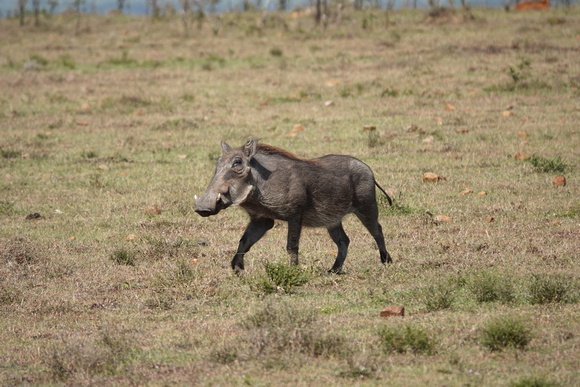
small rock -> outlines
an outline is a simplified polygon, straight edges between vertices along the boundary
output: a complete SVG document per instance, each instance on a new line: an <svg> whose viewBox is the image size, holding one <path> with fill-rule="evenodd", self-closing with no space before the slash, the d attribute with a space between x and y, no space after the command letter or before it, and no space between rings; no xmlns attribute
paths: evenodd
<svg viewBox="0 0 580 387"><path fill-rule="evenodd" d="M363 131L372 131L376 130L376 126L370 125L364 125L363 127Z"/></svg>
<svg viewBox="0 0 580 387"><path fill-rule="evenodd" d="M76 237L74 236L70 236L72 237L67 238L67 240L72 241L76 240Z"/></svg>
<svg viewBox="0 0 580 387"><path fill-rule="evenodd" d="M445 108L445 110L450 111L454 111L456 110L455 106L449 103L446 103Z"/></svg>
<svg viewBox="0 0 580 387"><path fill-rule="evenodd" d="M557 226L561 224L561 221L555 220L554 220L550 222L550 225L555 226Z"/></svg>
<svg viewBox="0 0 580 387"><path fill-rule="evenodd" d="M293 132L295 133L302 132L304 129L303 125L299 124L297 124L293 126L292 131Z"/></svg>
<svg viewBox="0 0 580 387"><path fill-rule="evenodd" d="M566 186L566 179L565 177L561 175L557 175L553 180L553 185L557 187L561 187Z"/></svg>
<svg viewBox="0 0 580 387"><path fill-rule="evenodd" d="M495 221L495 218L490 216L488 216L485 218L485 222L487 223L491 223Z"/></svg>
<svg viewBox="0 0 580 387"><path fill-rule="evenodd" d="M161 210L156 206L151 206L144 210L144 213L145 215L152 214L160 215L161 214Z"/></svg>
<svg viewBox="0 0 580 387"><path fill-rule="evenodd" d="M437 224L451 222L452 219L449 216L445 215L436 215L433 219L433 221Z"/></svg>
<svg viewBox="0 0 580 387"><path fill-rule="evenodd" d="M187 155L183 154L180 154L176 156L180 159L184 159L187 158Z"/></svg>
<svg viewBox="0 0 580 387"><path fill-rule="evenodd" d="M110 167L109 166L105 164L102 164L98 166L98 169L108 171L110 170Z"/></svg>
<svg viewBox="0 0 580 387"><path fill-rule="evenodd" d="M464 195L470 194L474 192L472 189L466 189L460 192L460 193Z"/></svg>
<svg viewBox="0 0 580 387"><path fill-rule="evenodd" d="M399 306L391 305L393 306L388 306L383 310L380 312L380 316L383 317L390 317L397 316L404 317L404 308L403 306Z"/></svg>
<svg viewBox="0 0 580 387"><path fill-rule="evenodd" d="M523 130L518 132L518 137L523 138L525 138L529 137L529 133L526 131Z"/></svg>
<svg viewBox="0 0 580 387"><path fill-rule="evenodd" d="M433 143L434 141L434 136L429 136L421 141L424 143Z"/></svg>
<svg viewBox="0 0 580 387"><path fill-rule="evenodd" d="M476 195L481 196L483 196L487 195L487 192L485 191L481 191Z"/></svg>
<svg viewBox="0 0 580 387"><path fill-rule="evenodd" d="M329 101L326 101L324 105L327 107L330 107L335 105L335 102L331 100L327 100Z"/></svg>
<svg viewBox="0 0 580 387"><path fill-rule="evenodd" d="M129 242L137 240L141 239L140 238L137 234L129 234L125 239L125 241Z"/></svg>
<svg viewBox="0 0 580 387"><path fill-rule="evenodd" d="M505 110L507 111L503 111L502 114L503 117L508 117L513 116L513 112L509 110Z"/></svg>
<svg viewBox="0 0 580 387"><path fill-rule="evenodd" d="M440 176L434 173L430 172L426 172L423 176L423 182L437 182L442 180L446 180L447 179L443 176Z"/></svg>
<svg viewBox="0 0 580 387"><path fill-rule="evenodd" d="M89 126L89 122L82 121L78 121L75 123L79 126Z"/></svg>
<svg viewBox="0 0 580 387"><path fill-rule="evenodd" d="M462 129L458 129L457 128L456 133L460 134L464 134L469 132L469 130L464 128Z"/></svg>
<svg viewBox="0 0 580 387"><path fill-rule="evenodd" d="M434 117L434 119L433 119L438 125L442 125L443 123L443 121L441 117Z"/></svg>
<svg viewBox="0 0 580 387"><path fill-rule="evenodd" d="M325 82L325 86L329 87L333 87L337 86L339 82L335 80L328 80Z"/></svg>
<svg viewBox="0 0 580 387"><path fill-rule="evenodd" d="M26 216L26 220L34 220L44 218L38 213L31 213Z"/></svg>
<svg viewBox="0 0 580 387"><path fill-rule="evenodd" d="M531 156L525 152L521 151L517 151L514 157L517 160L526 160L530 158Z"/></svg>
<svg viewBox="0 0 580 387"><path fill-rule="evenodd" d="M406 128L405 131L409 133L414 132L420 129L419 128L417 125L413 124L412 124Z"/></svg>

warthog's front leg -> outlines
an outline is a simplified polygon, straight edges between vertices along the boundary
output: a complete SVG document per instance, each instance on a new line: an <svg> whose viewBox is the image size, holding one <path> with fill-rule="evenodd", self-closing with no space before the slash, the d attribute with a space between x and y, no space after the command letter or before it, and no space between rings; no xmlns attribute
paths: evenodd
<svg viewBox="0 0 580 387"><path fill-rule="evenodd" d="M251 219L239 243L238 250L231 263L232 269L237 272L244 271L244 254L247 253L254 244L263 237L266 232L274 226L274 219L264 218L260 218L258 219Z"/></svg>
<svg viewBox="0 0 580 387"><path fill-rule="evenodd" d="M291 264L298 265L298 258L299 244L302 226L301 218L298 219L290 220L288 222L287 250L290 256Z"/></svg>

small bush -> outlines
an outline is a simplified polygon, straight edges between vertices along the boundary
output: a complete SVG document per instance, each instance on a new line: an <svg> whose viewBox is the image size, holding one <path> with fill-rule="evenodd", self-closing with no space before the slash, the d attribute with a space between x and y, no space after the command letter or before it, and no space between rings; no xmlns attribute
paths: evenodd
<svg viewBox="0 0 580 387"><path fill-rule="evenodd" d="M135 263L136 253L125 248L121 248L114 251L110 256L111 260L117 264L122 265L135 266L136 262Z"/></svg>
<svg viewBox="0 0 580 387"><path fill-rule="evenodd" d="M475 297L477 301L481 303L498 301L509 302L514 299L514 290L513 285L508 278L495 273L484 271L480 271L471 276L468 281L468 288Z"/></svg>
<svg viewBox="0 0 580 387"><path fill-rule="evenodd" d="M270 49L270 54L273 56L277 57L281 57L283 54L282 50L280 48L276 47Z"/></svg>
<svg viewBox="0 0 580 387"><path fill-rule="evenodd" d="M452 304L455 297L454 288L453 284L449 283L445 283L443 284L436 284L429 287L425 289L423 297L425 305L428 311L431 312L442 310L450 308Z"/></svg>
<svg viewBox="0 0 580 387"><path fill-rule="evenodd" d="M10 149L3 149L1 146L0 148L0 157L7 159L13 159L20 158L22 153L20 150Z"/></svg>
<svg viewBox="0 0 580 387"><path fill-rule="evenodd" d="M268 303L265 307L254 312L244 319L240 325L248 331L248 340L255 348L258 354L277 352L296 352L318 357L319 356L327 357L333 355L340 355L346 351L346 339L340 335L326 332L324 326L319 323L317 314L314 310L306 309L300 309L287 303L278 304Z"/></svg>
<svg viewBox="0 0 580 387"><path fill-rule="evenodd" d="M0 262L7 263L14 263L18 265L27 265L35 263L40 259L41 253L41 248L27 238L21 237L14 237L6 240L0 240Z"/></svg>
<svg viewBox="0 0 580 387"><path fill-rule="evenodd" d="M100 338L94 341L73 337L63 337L63 341L61 345L53 349L51 353L47 355L47 363L52 372L54 377L60 380L66 380L75 375L118 374L129 360L130 350L128 342L123 335L113 332L107 329L101 328L100 333Z"/></svg>
<svg viewBox="0 0 580 387"><path fill-rule="evenodd" d="M76 68L76 64L70 55L66 54L59 56L59 64L64 67L72 70Z"/></svg>
<svg viewBox="0 0 580 387"><path fill-rule="evenodd" d="M559 385L557 384L552 382L546 381L546 380L542 378L537 378L525 377L517 381L515 381L510 383L510 387L555 387Z"/></svg>
<svg viewBox="0 0 580 387"><path fill-rule="evenodd" d="M528 160L535 168L539 172L549 173L550 172L558 172L562 173L566 171L567 165L561 160L560 156L551 159L535 154L533 154Z"/></svg>
<svg viewBox="0 0 580 387"><path fill-rule="evenodd" d="M387 96L392 97L398 97L400 93L399 92L397 89L389 87L387 87L382 91L380 96L383 97Z"/></svg>
<svg viewBox="0 0 580 387"><path fill-rule="evenodd" d="M222 364L228 364L233 362L238 359L239 354L238 353L238 345L227 343L214 347L210 354L210 359L215 362Z"/></svg>
<svg viewBox="0 0 580 387"><path fill-rule="evenodd" d="M13 213L14 203L5 201L0 201L0 215L10 215Z"/></svg>
<svg viewBox="0 0 580 387"><path fill-rule="evenodd" d="M500 351L508 347L512 347L518 349L523 349L528 345L532 338L532 332L530 328L519 319L508 316L491 321L483 328L480 339L481 344L493 351Z"/></svg>
<svg viewBox="0 0 580 387"><path fill-rule="evenodd" d="M538 274L533 274L528 286L529 297L532 304L540 304L566 302L571 302L573 301L571 292L574 286L573 280L560 275Z"/></svg>
<svg viewBox="0 0 580 387"><path fill-rule="evenodd" d="M285 263L279 263L275 262L273 263L264 263L267 278L276 286L282 288L287 293L291 292L293 288L306 284L310 279L310 271L304 271L298 266Z"/></svg>
<svg viewBox="0 0 580 387"><path fill-rule="evenodd" d="M9 305L17 302L21 296L21 292L19 290L9 287L2 285L0 285L0 305Z"/></svg>
<svg viewBox="0 0 580 387"><path fill-rule="evenodd" d="M379 338L384 351L387 353L395 352L400 353L406 353L411 352L417 354L423 354L430 355L435 353L435 342L423 329L410 324L401 324L397 326L385 326L378 332Z"/></svg>

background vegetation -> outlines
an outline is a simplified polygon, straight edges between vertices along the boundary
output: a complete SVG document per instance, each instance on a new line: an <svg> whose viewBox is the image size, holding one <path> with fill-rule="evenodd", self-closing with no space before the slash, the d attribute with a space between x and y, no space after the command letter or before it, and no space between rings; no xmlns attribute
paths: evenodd
<svg viewBox="0 0 580 387"><path fill-rule="evenodd" d="M177 14L156 20L118 15L76 17L56 14L38 26L19 26L18 19L0 21L0 384L146 384L353 385L580 385L579 360L580 132L580 13L573 9L521 14L496 10L432 13L405 10L389 13L347 10L325 29L305 14L269 14L262 25L260 13L209 15L197 27L185 29ZM228 266L247 220L240 208L204 220L193 212L193 196L202 193L211 178L221 139L237 146L253 136L307 158L330 153L352 154L369 164L396 201L391 208L381 196L381 221L394 264L382 266L373 240L355 218L347 217L344 226L352 242L343 275L326 275L336 250L325 230L308 229L303 232L300 270L288 269L285 248L286 224L278 223L246 257L246 273L236 277ZM378 313L387 305L404 305L405 317L380 318ZM422 182L426 171L446 178L434 183ZM556 188L552 182L556 175L564 176L568 184Z"/></svg>

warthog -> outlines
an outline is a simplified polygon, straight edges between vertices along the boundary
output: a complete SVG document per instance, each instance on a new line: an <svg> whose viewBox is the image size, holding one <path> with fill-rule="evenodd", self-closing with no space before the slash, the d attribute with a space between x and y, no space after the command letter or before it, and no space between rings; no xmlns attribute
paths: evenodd
<svg viewBox="0 0 580 387"><path fill-rule="evenodd" d="M382 263L393 261L386 249L381 226L378 221L378 208L375 195L375 184L386 196L391 205L391 198L376 182L370 168L358 159L341 155L328 155L313 159L302 159L284 150L269 145L259 144L257 139L252 139L239 148L232 148L222 140L222 154L217 163L214 176L204 194L196 200L196 212L204 217L211 216L232 205L239 205L246 210L250 217L250 221L241 239L236 253L230 265L237 272L244 270L244 255L274 224L275 219L286 221L288 225L287 248L292 264L298 264L299 241L302 227L326 227L332 239L338 247L338 254L330 272L341 272L350 241L342 226L342 217L353 212L373 236L378 246Z"/></svg>

